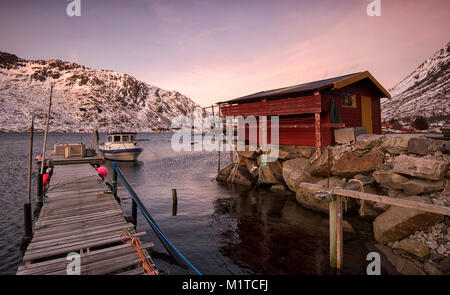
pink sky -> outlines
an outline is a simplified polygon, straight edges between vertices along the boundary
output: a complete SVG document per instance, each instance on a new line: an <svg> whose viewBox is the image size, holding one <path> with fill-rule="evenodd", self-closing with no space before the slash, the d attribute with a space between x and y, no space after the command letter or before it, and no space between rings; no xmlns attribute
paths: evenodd
<svg viewBox="0 0 450 295"><path fill-rule="evenodd" d="M232 1L207 1L203 0L181 1L131 0L126 2L113 0L82 1L82 16L70 18L65 14L66 1L46 0L28 2L5 0L0 11L0 50L14 53L23 58L42 59L57 58L76 62L93 68L110 69L130 74L147 83L171 90L178 90L203 106L260 91L361 71L368 70L387 88L391 88L449 41L450 15L450 0L381 0L381 17L368 17L366 7L372 0L328 0L266 1L262 0Z"/></svg>
<svg viewBox="0 0 450 295"><path fill-rule="evenodd" d="M369 70L386 88L391 88L450 40L448 34L450 26L450 1L386 1L382 2L382 15L378 17L368 17L365 11L367 1L362 1L351 10L325 10L318 14L311 16L311 26L299 27L312 35L307 38L294 38L289 42L278 44L266 50L255 50L254 56L240 59L238 54L230 60L214 61L214 55L204 54L205 63L191 63L191 70L176 76L175 81L173 77L161 83L163 85L182 85L181 89L188 95L197 99L203 106L218 100L230 99L259 91L302 83L359 71ZM296 15L301 19L302 11L295 11L286 18L296 27ZM234 44L229 50L239 52L238 47L246 44ZM280 30L279 35L292 33ZM198 36L200 43L206 37Z"/></svg>

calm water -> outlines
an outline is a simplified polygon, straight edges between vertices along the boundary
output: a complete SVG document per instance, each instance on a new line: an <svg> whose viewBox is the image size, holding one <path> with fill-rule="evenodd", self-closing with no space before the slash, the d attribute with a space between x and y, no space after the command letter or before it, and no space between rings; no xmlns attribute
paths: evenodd
<svg viewBox="0 0 450 295"><path fill-rule="evenodd" d="M217 170L217 152L173 152L170 146L171 134L139 134L138 138L147 140L140 143L144 148L138 163L132 164L121 163L122 170L166 236L203 274L332 274L328 267L328 217L303 208L298 205L293 195L278 195L265 190L247 189L216 182L214 178ZM19 241L23 233L23 205L27 195L27 168L28 134L0 134L0 153L2 157L0 166L1 196L0 217L0 274L14 274L21 261ZM345 234L346 238L344 249L345 273L365 273L367 250L364 246L364 240L358 236ZM146 242L153 241L156 245L153 257L159 269L167 269L170 274L187 274L185 270L171 263L157 238L142 216L138 216L138 231L145 231L149 234L142 239ZM68 143L89 142L89 135L71 134L49 134L48 147L56 143ZM172 216L171 188L176 188L178 193L178 211L176 216ZM41 154L43 135L35 135L34 155ZM35 181L37 168L34 164L32 193L35 200ZM222 158L223 168L230 160L227 152ZM131 206L130 201L124 200L123 205L129 213ZM126 197L126 192L122 189L119 195ZM110 168L111 162L104 165Z"/></svg>

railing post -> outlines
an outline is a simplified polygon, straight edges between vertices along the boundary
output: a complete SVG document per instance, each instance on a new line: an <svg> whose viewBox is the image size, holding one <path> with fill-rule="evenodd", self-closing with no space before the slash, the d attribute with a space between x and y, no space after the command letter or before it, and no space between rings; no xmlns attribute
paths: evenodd
<svg viewBox="0 0 450 295"><path fill-rule="evenodd" d="M132 215L133 223L136 229L137 225L137 207L136 203L132 198Z"/></svg>
<svg viewBox="0 0 450 295"><path fill-rule="evenodd" d="M118 178L117 172L114 166L113 165L113 169L112 184L112 192L115 199L117 200L117 176Z"/></svg>
<svg viewBox="0 0 450 295"><path fill-rule="evenodd" d="M337 196L336 199L337 206L336 225L337 228L336 243L337 244L336 251L337 260L336 261L338 271L339 269L340 271L343 265L343 205L342 196Z"/></svg>
<svg viewBox="0 0 450 295"><path fill-rule="evenodd" d="M342 196L336 196L336 199L329 202L329 222L330 244L330 267L340 270L342 266L343 262L343 219L342 200Z"/></svg>
<svg viewBox="0 0 450 295"><path fill-rule="evenodd" d="M41 206L43 201L43 175L42 173L38 173L37 178L37 200L38 206Z"/></svg>
<svg viewBox="0 0 450 295"><path fill-rule="evenodd" d="M337 201L332 199L329 203L329 231L330 253L330 267L335 268L337 267L337 245L336 241L337 237L337 229L336 225L337 217Z"/></svg>

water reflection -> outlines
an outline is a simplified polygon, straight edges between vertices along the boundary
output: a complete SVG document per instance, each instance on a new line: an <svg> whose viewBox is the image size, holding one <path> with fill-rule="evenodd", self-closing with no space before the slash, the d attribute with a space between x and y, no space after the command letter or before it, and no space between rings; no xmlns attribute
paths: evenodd
<svg viewBox="0 0 450 295"><path fill-rule="evenodd" d="M327 242L328 226L323 222L326 217L314 214L298 206L293 196L280 195L255 189L244 189L231 185L219 184L236 193L236 197L217 198L214 203L214 210L213 219L217 223L217 227L222 229L220 243L220 251L240 267L248 269L253 273L270 274L300 274L323 273L328 272Z"/></svg>

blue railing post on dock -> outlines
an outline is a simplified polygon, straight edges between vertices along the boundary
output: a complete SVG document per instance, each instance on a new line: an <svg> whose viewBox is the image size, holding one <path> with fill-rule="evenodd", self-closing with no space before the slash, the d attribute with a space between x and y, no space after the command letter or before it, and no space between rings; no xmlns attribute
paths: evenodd
<svg viewBox="0 0 450 295"><path fill-rule="evenodd" d="M114 162L112 165L113 171L113 179L114 177L114 172L119 177L122 183L132 198L132 203L136 208L134 208L137 220L137 206L141 212L167 251L175 260L180 266L185 267L190 266L197 274L202 275L200 271L197 270L170 242L162 232L159 227L149 213L136 193L129 184L127 180L123 174L118 163ZM117 180L116 185L117 187Z"/></svg>
<svg viewBox="0 0 450 295"><path fill-rule="evenodd" d="M113 167L112 187L112 191L113 195L116 200L118 199L117 194L117 172Z"/></svg>

